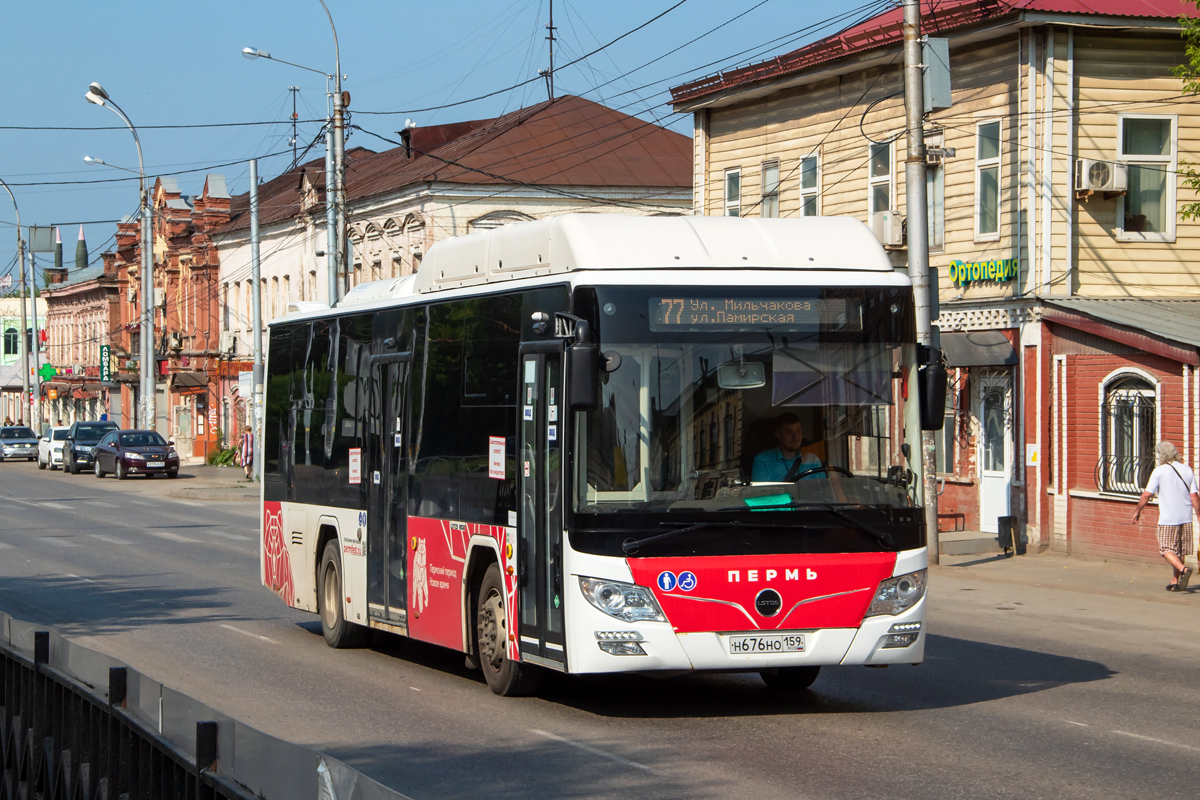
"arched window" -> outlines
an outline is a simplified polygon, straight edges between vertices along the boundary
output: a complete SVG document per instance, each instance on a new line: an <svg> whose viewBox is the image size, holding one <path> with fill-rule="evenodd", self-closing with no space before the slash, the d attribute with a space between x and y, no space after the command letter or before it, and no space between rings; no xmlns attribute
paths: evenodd
<svg viewBox="0 0 1200 800"><path fill-rule="evenodd" d="M1098 485L1102 490L1124 494L1137 495L1141 493L1155 464L1154 452L1156 441L1156 389L1148 380L1139 376L1122 375L1115 378L1105 386L1101 425L1101 454L1096 469Z"/></svg>
<svg viewBox="0 0 1200 800"><path fill-rule="evenodd" d="M17 329L10 327L5 330L4 335L4 355L19 355L19 338Z"/></svg>

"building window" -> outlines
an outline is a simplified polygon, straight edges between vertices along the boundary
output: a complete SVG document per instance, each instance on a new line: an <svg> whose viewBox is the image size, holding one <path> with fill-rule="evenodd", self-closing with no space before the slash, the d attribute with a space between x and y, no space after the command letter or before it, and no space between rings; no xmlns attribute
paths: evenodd
<svg viewBox="0 0 1200 800"><path fill-rule="evenodd" d="M734 169L725 171L725 215L736 217L741 215L740 200L741 187L740 182L740 169Z"/></svg>
<svg viewBox="0 0 1200 800"><path fill-rule="evenodd" d="M4 356L14 356L19 355L19 333L17 329L10 327L5 330L4 335Z"/></svg>
<svg viewBox="0 0 1200 800"><path fill-rule="evenodd" d="M892 143L870 145L869 172L869 214L873 215L878 212L890 210L892 203Z"/></svg>
<svg viewBox="0 0 1200 800"><path fill-rule="evenodd" d="M818 202L819 173L818 160L816 155L801 158L799 169L800 205L800 216L818 216L820 212Z"/></svg>
<svg viewBox="0 0 1200 800"><path fill-rule="evenodd" d="M1156 390L1150 382L1140 377L1122 376L1109 383L1105 389L1101 423L1101 454L1096 471L1098 484L1101 490L1132 495L1140 495L1155 465L1154 451L1156 438Z"/></svg>
<svg viewBox="0 0 1200 800"><path fill-rule="evenodd" d="M935 453L936 473L941 474L955 474L955 451L957 420L957 411L958 391L952 385L946 394L943 428L935 434Z"/></svg>
<svg viewBox="0 0 1200 800"><path fill-rule="evenodd" d="M1176 118L1172 116L1121 116L1119 120L1118 159L1128 165L1128 191L1118 204L1119 237L1124 240L1141 241L1173 241L1175 237L1175 156Z"/></svg>
<svg viewBox="0 0 1200 800"><path fill-rule="evenodd" d="M1000 140L1001 126L999 120L977 123L976 128L976 220L975 240L999 239Z"/></svg>
<svg viewBox="0 0 1200 800"><path fill-rule="evenodd" d="M779 188L780 178L778 161L772 161L762 164L762 193L760 215L765 218L774 218L779 216Z"/></svg>

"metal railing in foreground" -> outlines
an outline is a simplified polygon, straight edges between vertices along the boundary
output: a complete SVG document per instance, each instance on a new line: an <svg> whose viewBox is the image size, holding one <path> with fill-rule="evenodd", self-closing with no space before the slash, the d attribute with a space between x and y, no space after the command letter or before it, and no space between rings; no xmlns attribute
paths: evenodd
<svg viewBox="0 0 1200 800"><path fill-rule="evenodd" d="M254 800L408 800L337 760L265 734L153 680L110 657L72 643L56 633L0 612L0 800L38 797L47 800L114 800L125 797L135 800Z"/></svg>

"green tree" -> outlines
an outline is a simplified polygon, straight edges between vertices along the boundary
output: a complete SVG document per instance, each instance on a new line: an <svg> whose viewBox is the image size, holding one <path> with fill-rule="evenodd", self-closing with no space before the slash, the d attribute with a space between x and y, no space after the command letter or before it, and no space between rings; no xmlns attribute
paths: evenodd
<svg viewBox="0 0 1200 800"><path fill-rule="evenodd" d="M1183 81L1181 94L1200 94L1200 18L1181 16L1178 21L1181 27L1181 34L1185 44L1185 62L1173 68L1173 74ZM1179 172L1182 177L1184 185L1194 191L1200 192L1200 174L1193 163L1181 160L1179 164ZM1193 202L1182 205L1179 210L1179 217L1184 220L1200 219L1200 202ZM1200 8L1200 0L1189 0L1192 4Z"/></svg>

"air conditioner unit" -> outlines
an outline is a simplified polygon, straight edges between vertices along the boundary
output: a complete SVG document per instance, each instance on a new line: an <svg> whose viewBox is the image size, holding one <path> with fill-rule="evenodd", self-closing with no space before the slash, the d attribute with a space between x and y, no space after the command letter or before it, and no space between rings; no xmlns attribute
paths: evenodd
<svg viewBox="0 0 1200 800"><path fill-rule="evenodd" d="M881 244L887 247L902 247L904 243L904 232L902 219L898 211L894 209L872 213L871 222L872 231Z"/></svg>
<svg viewBox="0 0 1200 800"><path fill-rule="evenodd" d="M1125 192L1128 188L1128 165L1120 163L1081 158L1076 161L1075 178L1075 190L1082 191Z"/></svg>
<svg viewBox="0 0 1200 800"><path fill-rule="evenodd" d="M222 331L220 334L220 351L231 355L235 354L237 341L236 334L232 331Z"/></svg>
<svg viewBox="0 0 1200 800"><path fill-rule="evenodd" d="M165 292L160 292L155 295L154 300L154 306L157 308L165 308L166 304L166 296Z"/></svg>
<svg viewBox="0 0 1200 800"><path fill-rule="evenodd" d="M183 346L183 340L181 334L178 332L172 332L169 336L169 345L172 350L181 350Z"/></svg>

